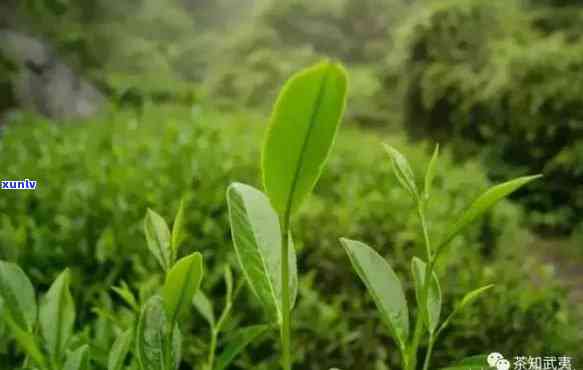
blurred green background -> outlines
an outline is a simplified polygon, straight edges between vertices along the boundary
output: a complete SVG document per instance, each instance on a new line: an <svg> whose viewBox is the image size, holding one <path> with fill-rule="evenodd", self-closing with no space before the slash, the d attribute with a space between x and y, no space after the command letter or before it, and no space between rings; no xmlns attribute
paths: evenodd
<svg viewBox="0 0 583 370"><path fill-rule="evenodd" d="M106 369L106 355L116 335L129 326L129 310L109 288L124 281L143 299L161 282L155 263L146 251L142 220L148 206L170 221L184 196L189 234L183 252L202 251L209 270L203 289L220 301L224 289L220 278L225 264L236 266L226 216L225 189L234 180L260 186L259 155L263 130L278 89L291 73L325 57L341 60L350 73L350 95L346 118L322 180L300 216L296 235L302 284L295 316L294 352L300 369L385 369L398 365L397 351L377 317L373 303L354 274L337 238L344 235L370 243L393 264L404 280L409 281L408 260L421 253L419 228L411 203L396 182L380 143L388 142L406 153L418 175L424 171L436 141L443 147L431 208L430 232L440 235L451 217L491 184L520 175L542 173L546 176L501 205L456 240L440 273L447 312L466 291L494 282L493 292L455 320L435 349L435 367L441 367L465 356L496 351L507 356L573 356L575 368L583 366L583 29L583 3L575 0L127 0L4 0L0 7L0 179L37 179L36 192L0 192L0 259L18 262L42 292L62 269L71 266L78 313L76 342L91 343L95 369ZM184 369L196 368L207 348L205 321L193 310L187 321ZM248 348L232 369L274 369L277 364L277 349L268 337ZM263 314L247 290L238 299L233 324L263 322ZM14 369L23 357L0 323L0 368Z"/></svg>

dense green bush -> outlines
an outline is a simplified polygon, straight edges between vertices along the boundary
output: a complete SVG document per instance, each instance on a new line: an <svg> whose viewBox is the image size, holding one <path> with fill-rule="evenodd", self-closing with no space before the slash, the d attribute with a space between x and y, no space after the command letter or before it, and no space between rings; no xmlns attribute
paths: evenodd
<svg viewBox="0 0 583 370"><path fill-rule="evenodd" d="M158 210L168 220L172 219L181 198L185 198L187 234L182 252L202 251L208 270L204 289L220 301L223 294L222 274L225 261L233 261L225 198L226 186L234 180L258 184L257 160L263 119L250 114L220 115L200 107L189 110L147 107L141 118L122 112L82 125L57 126L34 117L24 117L9 127L0 141L0 166L3 179L27 178L39 181L36 192L2 192L0 199L0 258L17 261L42 291L65 266L71 266L73 292L79 311L79 342L92 342L96 363L102 367L115 333L127 327L123 320L110 320L110 311L127 318L130 314L116 295L107 289L124 281L143 299L160 281L155 262L144 250L143 216L147 207ZM333 366L349 369L368 363L370 368L383 369L382 362L394 362L386 337L378 327L373 303L353 276L350 264L337 241L338 233L376 245L400 274L408 274L409 257L421 254L422 245L409 199L396 182L379 142L384 141L402 149L420 174L428 158L424 146L410 146L401 137L381 137L349 128L340 132L334 152L314 194L298 219L297 232L303 239L295 241L303 274L295 322L295 355L303 369L318 369ZM565 353L576 356L578 339L564 292L558 288L548 270L527 257L528 238L519 227L521 212L505 202L453 244L448 257L451 281L443 281L445 302L452 302L468 290L495 281L497 285L488 298L454 322L451 332L436 350L436 364L495 349L503 353ZM458 166L446 150L436 176L430 229L438 235L444 230L446 216L460 211L489 184L480 166L470 161ZM196 336L206 330L202 319L194 313L187 324L184 355L189 364L204 355L207 344ZM238 368L270 369L277 362L275 352L268 344L256 343L238 362ZM239 296L233 324L261 322L262 310L245 293ZM0 363L12 364L11 352L4 336L0 336ZM528 276L537 277L538 287L529 281ZM406 287L411 300L412 287Z"/></svg>
<svg viewBox="0 0 583 370"><path fill-rule="evenodd" d="M430 136L453 144L460 155L480 154L485 161L490 177L495 179L508 178L527 172L543 172L547 180L539 183L518 195L528 207L530 219L545 230L564 232L572 230L583 214L583 132L583 34L575 26L583 13L580 8L549 7L538 1L530 7L515 1L480 2L455 0L436 4L420 16L412 19L403 33L400 68L406 68L406 125L414 136ZM558 12L574 21L549 23Z"/></svg>

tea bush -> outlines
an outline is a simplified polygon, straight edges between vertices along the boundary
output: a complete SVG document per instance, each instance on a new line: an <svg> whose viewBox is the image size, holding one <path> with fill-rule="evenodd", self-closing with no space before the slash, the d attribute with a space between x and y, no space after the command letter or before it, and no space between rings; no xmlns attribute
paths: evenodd
<svg viewBox="0 0 583 370"><path fill-rule="evenodd" d="M583 158L581 150L583 141L582 105L583 45L580 29L581 9L558 3L554 6L541 2L498 1L482 2L456 0L433 4L421 15L410 20L402 33L403 68L407 68L405 106L405 124L415 137L429 136L440 141L452 143L460 155L480 154L492 179L502 179L516 176L525 172L545 173L546 181L535 184L518 196L529 209L529 218L544 231L569 232L580 222L583 211L583 193L580 185L583 180Z"/></svg>
<svg viewBox="0 0 583 370"><path fill-rule="evenodd" d="M145 250L146 241L142 232L143 216L148 207L159 211L166 220L172 219L184 198L186 231L182 250L185 255L196 251L203 253L207 272L203 289L213 300L221 303L224 295L223 272L227 260L235 267L227 219L226 186L235 180L258 185L257 164L263 119L251 113L218 114L204 107L185 109L146 106L143 116L136 116L130 112L119 112L82 125L58 125L26 115L6 129L0 143L0 166L3 179L27 178L39 181L35 192L3 192L0 201L0 259L17 261L43 292L67 265L71 268L72 291L78 310L78 342L91 342L96 365L105 369L108 351L117 333L127 328L130 312L109 288L125 281L142 302L161 281L156 262ZM295 245L302 274L294 323L296 364L308 370L335 366L347 369L370 363L370 368L383 369L383 363L396 364L395 351L386 345L388 338L377 326L376 313L362 286L356 281L338 239L339 233L378 246L380 254L388 257L398 274L408 274L410 256L421 254L417 220L405 191L396 184L390 163L379 144L383 141L399 147L407 155L416 173L422 173L429 158L426 147L408 145L402 137L378 135L345 126L339 134L335 148L313 196L298 215ZM449 280L443 282L445 302L454 302L466 291L495 281L496 286L487 298L454 321L446 340L435 347L436 363L442 365L466 355L495 350L505 353L576 353L578 340L564 293L557 287L550 272L525 255L529 239L519 227L522 217L518 209L505 202L454 242L448 256ZM459 165L448 150L444 152L437 172L429 227L437 236L444 232L447 216L458 213L489 185L482 168L471 160ZM201 363L208 345L204 320L194 312L184 323L184 358L188 364ZM271 369L277 363L274 347L266 342L257 342L237 360L235 368ZM238 297L230 326L262 322L262 309L246 293ZM13 346L2 334L0 363L14 365ZM541 285L535 286L527 277L535 276ZM413 286L406 286L406 295L412 296Z"/></svg>

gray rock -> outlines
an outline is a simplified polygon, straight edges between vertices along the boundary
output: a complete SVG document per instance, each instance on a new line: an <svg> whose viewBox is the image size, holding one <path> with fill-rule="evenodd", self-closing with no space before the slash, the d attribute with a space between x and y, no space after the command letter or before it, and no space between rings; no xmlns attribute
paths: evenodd
<svg viewBox="0 0 583 370"><path fill-rule="evenodd" d="M17 71L13 81L16 99L21 108L34 111L54 119L87 118L97 113L105 103L105 99L102 93L93 85L74 72L72 68L60 60L52 48L42 41L19 32L7 30L0 30L0 54L7 60L16 66Z"/></svg>

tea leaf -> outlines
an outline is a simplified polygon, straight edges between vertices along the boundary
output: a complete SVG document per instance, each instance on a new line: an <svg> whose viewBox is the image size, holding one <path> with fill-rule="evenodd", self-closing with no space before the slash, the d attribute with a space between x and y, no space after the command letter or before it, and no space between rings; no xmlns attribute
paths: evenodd
<svg viewBox="0 0 583 370"><path fill-rule="evenodd" d="M424 191L424 197L427 202L431 194L431 190L435 174L435 168L437 160L439 153L439 144L437 144L435 148L431 159L428 165L425 176Z"/></svg>
<svg viewBox="0 0 583 370"><path fill-rule="evenodd" d="M136 337L136 355L141 370L165 370L164 343L164 332L167 320L164 310L162 298L159 296L152 296L144 305L138 323Z"/></svg>
<svg viewBox="0 0 583 370"><path fill-rule="evenodd" d="M406 158L397 150L391 146L386 143L384 146L391 159L392 166L396 176L399 182L404 189L408 191L415 200L419 200L419 195L415 181L414 174Z"/></svg>
<svg viewBox="0 0 583 370"><path fill-rule="evenodd" d="M43 354L40 349L33 334L25 330L19 326L15 320L11 317L10 311L6 311L3 316L6 323L13 336L17 343L21 346L24 351L39 367L43 368L46 361Z"/></svg>
<svg viewBox="0 0 583 370"><path fill-rule="evenodd" d="M438 252L465 228L479 217L489 210L494 205L499 201L530 182L541 177L543 175L535 175L522 177L494 186L478 197L453 225L449 229L444 240L437 249Z"/></svg>
<svg viewBox="0 0 583 370"><path fill-rule="evenodd" d="M381 314L382 319L388 327L391 333L402 349L404 349L409 335L409 315L406 301L402 286L398 277L384 258L371 248L362 242L342 238L341 242L347 252L353 266L359 276L367 288Z"/></svg>
<svg viewBox="0 0 583 370"><path fill-rule="evenodd" d="M429 294L427 298L427 302L423 306L422 299L422 294L426 281L425 277L426 271L426 263L417 257L413 257L411 264L412 273L414 278L416 297L418 304L421 308L423 319L430 333L435 332L439 323L442 303L442 298L440 285L437 277L434 272L431 286L429 288Z"/></svg>
<svg viewBox="0 0 583 370"><path fill-rule="evenodd" d="M237 257L251 289L264 306L269 316L281 322L282 316L280 307L282 286L280 274L281 258L281 231L277 215L265 195L253 187L235 182L227 189L227 196L232 236ZM297 294L297 271L295 251L291 242L289 251L290 275L289 281L292 306Z"/></svg>
<svg viewBox="0 0 583 370"><path fill-rule="evenodd" d="M37 319L37 306L34 289L31 282L27 276L18 265L8 262L0 261L0 299L5 300L4 308L12 317L15 323L24 331L31 332L33 329Z"/></svg>
<svg viewBox="0 0 583 370"><path fill-rule="evenodd" d="M64 370L87 370L89 367L89 345L83 345L76 350L72 352L68 355L64 366Z"/></svg>
<svg viewBox="0 0 583 370"><path fill-rule="evenodd" d="M171 241L172 256L171 260L173 264L176 259L178 254L179 247L184 238L185 219L184 216L184 198L180 203L179 208L175 217L173 226L172 230Z"/></svg>
<svg viewBox="0 0 583 370"><path fill-rule="evenodd" d="M168 273L165 283L162 289L162 294L167 314L170 319L171 325L174 325L178 316L185 308L189 306L195 294L198 290L203 276L203 259L200 253L196 252L188 256L183 258L174 265Z"/></svg>
<svg viewBox="0 0 583 370"><path fill-rule="evenodd" d="M125 360L129 352L133 339L134 333L132 329L128 329L128 330L119 335L113 344L109 355L108 362L108 370L123 370Z"/></svg>
<svg viewBox="0 0 583 370"><path fill-rule="evenodd" d="M158 261L165 272L169 269L172 264L172 257L170 242L170 232L167 224L161 216L149 208L144 221L144 229L148 247L150 251Z"/></svg>
<svg viewBox="0 0 583 370"><path fill-rule="evenodd" d="M195 295L193 299L193 304L199 312L205 319L209 324L211 328L214 328L216 321L213 309L212 303L203 292L199 290Z"/></svg>
<svg viewBox="0 0 583 370"><path fill-rule="evenodd" d="M269 325L258 325L254 326L251 326L240 329L227 340L225 348L217 360L214 370L222 370L226 369L241 351L269 328Z"/></svg>
<svg viewBox="0 0 583 370"><path fill-rule="evenodd" d="M485 286L472 291L466 294L462 299L458 305L458 310L461 310L469 305L475 301L485 292L490 289L494 287L494 286L495 285L492 284Z"/></svg>
<svg viewBox="0 0 583 370"><path fill-rule="evenodd" d="M276 102L268 129L262 154L263 181L266 192L273 206L281 217L291 216L313 189L319 177L332 146L345 106L347 86L347 75L342 65L326 61L298 73L290 78L283 88Z"/></svg>
<svg viewBox="0 0 583 370"><path fill-rule="evenodd" d="M41 303L39 313L39 317L41 333L46 343L48 351L53 359L57 359L64 354L68 341L72 334L75 317L75 306L69 289L70 285L70 274L68 268L56 278Z"/></svg>
<svg viewBox="0 0 583 370"><path fill-rule="evenodd" d="M122 281L120 286L118 287L112 287L111 289L117 294L133 309L137 310L139 307L137 303L136 299L134 295L125 281Z"/></svg>

